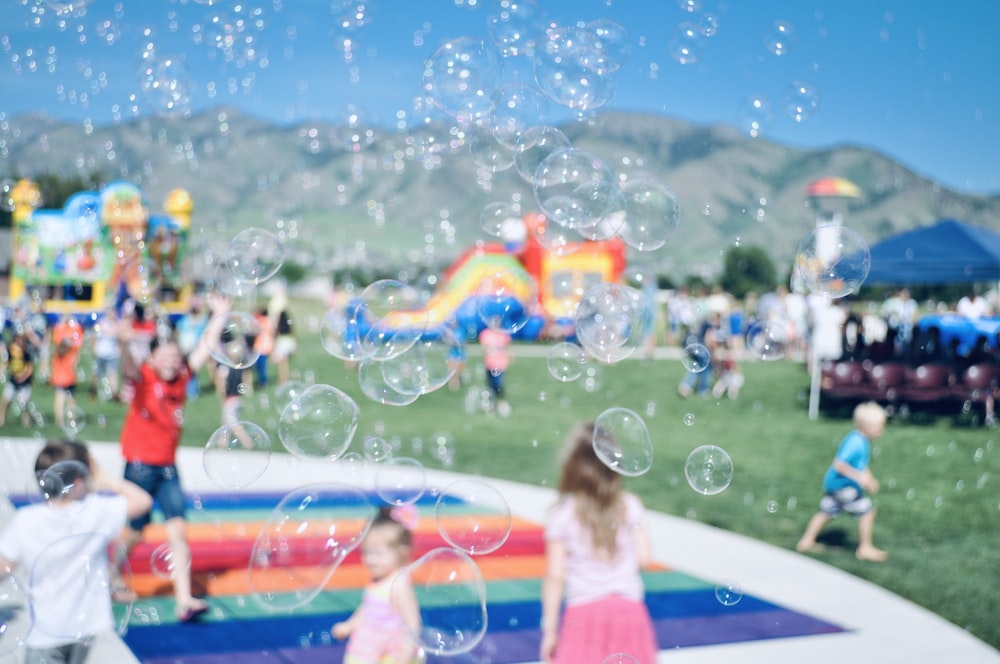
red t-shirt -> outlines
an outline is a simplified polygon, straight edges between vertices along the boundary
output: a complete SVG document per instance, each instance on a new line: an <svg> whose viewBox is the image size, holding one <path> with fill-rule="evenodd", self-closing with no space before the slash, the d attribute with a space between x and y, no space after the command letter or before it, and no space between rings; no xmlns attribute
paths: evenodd
<svg viewBox="0 0 1000 664"><path fill-rule="evenodd" d="M140 462L145 464L162 466L174 464L183 426L183 410L186 398L187 385L192 373L185 363L174 380L168 382L161 379L150 365L142 364L139 377L135 383L135 392L121 432L121 446L123 456L127 462Z"/></svg>

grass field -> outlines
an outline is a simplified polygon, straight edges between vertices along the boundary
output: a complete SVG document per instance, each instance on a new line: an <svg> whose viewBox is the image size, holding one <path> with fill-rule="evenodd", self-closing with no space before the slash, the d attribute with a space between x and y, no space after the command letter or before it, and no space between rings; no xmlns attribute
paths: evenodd
<svg viewBox="0 0 1000 664"><path fill-rule="evenodd" d="M514 416L504 420L467 409L468 391L484 384L475 349L470 349L467 385L456 393L445 388L403 408L378 405L363 397L355 376L340 361L325 354L308 322L320 312L301 304L295 316L302 334L292 369L302 378L335 385L352 395L361 408L361 422L350 451L360 452L363 437L377 433L398 446L397 456L414 456L431 468L443 465L431 452L437 438L448 437L454 448L453 470L552 487L557 475L555 454L567 429L577 420L594 418L607 407L623 406L644 416L655 447L655 461L650 472L627 482L649 508L683 516L787 548L792 547L818 503L822 476L850 422L846 419L822 418L811 422L806 415L807 376L800 362L745 363L746 384L739 400L681 399L675 389L684 371L679 362L628 360L612 366L595 365L591 382L559 383L548 375L544 357L516 356L506 379ZM1000 623L996 619L1000 589L1000 549L996 546L1000 520L1000 431L969 426L945 417L920 422L892 421L873 448L872 469L882 482L874 542L892 553L887 564L860 563L854 558L855 522L843 517L828 528L824 541L830 546L820 559L919 603L993 645L1000 648ZM727 449L736 469L732 485L718 496L703 496L688 488L684 475L684 460L695 446L712 443ZM220 422L220 403L209 391L188 406L183 444L201 447ZM83 393L79 402L87 414L86 440L116 440L124 412L120 404L93 402ZM47 422L39 431L26 430L11 420L0 432L6 435L62 435L51 424L52 390L36 385L34 400ZM273 405L262 405L265 394L273 404L273 389L248 397L244 414L274 434L278 415ZM282 447L273 434L275 450Z"/></svg>

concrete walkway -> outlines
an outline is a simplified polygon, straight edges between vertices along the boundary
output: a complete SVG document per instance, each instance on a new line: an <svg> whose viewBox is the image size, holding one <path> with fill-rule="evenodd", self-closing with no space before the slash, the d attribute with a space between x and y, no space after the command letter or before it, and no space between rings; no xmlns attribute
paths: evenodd
<svg viewBox="0 0 1000 664"><path fill-rule="evenodd" d="M1000 653L953 624L920 607L867 582L811 558L695 522L660 513L648 513L648 525L656 559L680 571L710 581L737 580L745 593L847 628L846 632L828 635L758 641L719 646L678 649L660 653L660 661L672 663L727 664L781 663L840 664L847 662L1000 664ZM250 488L256 491L287 490L313 482L336 482L368 489L374 488L374 466L362 465L349 475L339 464L305 463L286 454L273 454L267 473ZM22 493L31 477L30 468L41 443L29 440L0 439L0 486L8 493ZM505 496L513 514L542 523L555 495L552 490L500 480L486 480ZM219 493L205 474L199 449L181 448L179 460L180 473L187 492ZM130 651L115 638L101 640L90 661L120 663L136 662ZM109 472L120 473L122 465L116 444L91 444L96 458ZM445 488L462 475L427 469L427 487ZM12 509L0 491L0 528L10 516ZM0 654L0 662L16 661Z"/></svg>

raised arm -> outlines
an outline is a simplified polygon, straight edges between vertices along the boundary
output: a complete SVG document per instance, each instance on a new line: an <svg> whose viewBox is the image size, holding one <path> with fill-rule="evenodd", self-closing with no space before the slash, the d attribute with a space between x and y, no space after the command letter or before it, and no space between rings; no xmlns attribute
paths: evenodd
<svg viewBox="0 0 1000 664"><path fill-rule="evenodd" d="M199 371L210 358L210 348L219 339L225 325L225 314L231 310L231 303L229 298L217 293L209 293L207 300L212 315L198 343L187 358L187 364L193 372Z"/></svg>

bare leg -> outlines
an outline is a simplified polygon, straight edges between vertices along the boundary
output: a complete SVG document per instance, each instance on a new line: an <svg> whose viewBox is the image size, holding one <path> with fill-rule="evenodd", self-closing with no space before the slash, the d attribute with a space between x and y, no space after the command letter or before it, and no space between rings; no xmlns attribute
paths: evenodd
<svg viewBox="0 0 1000 664"><path fill-rule="evenodd" d="M856 557L860 560L879 562L885 561L888 557L888 553L875 547L872 540L873 527L877 510L873 509L860 517L858 522L859 540L859 545L856 551Z"/></svg>
<svg viewBox="0 0 1000 664"><path fill-rule="evenodd" d="M796 550L800 552L817 551L817 544L816 539L826 524L831 519L829 515L823 512L817 512L810 520L805 531L796 546Z"/></svg>
<svg viewBox="0 0 1000 664"><path fill-rule="evenodd" d="M54 391L54 420L56 425L61 428L64 424L64 416L66 405L66 391L57 387Z"/></svg>
<svg viewBox="0 0 1000 664"><path fill-rule="evenodd" d="M165 526L167 537L171 552L174 566L173 582L175 598L175 613L179 618L194 610L204 610L207 606L204 601L193 597L191 587L191 557L186 535L186 521L178 516L166 521Z"/></svg>

